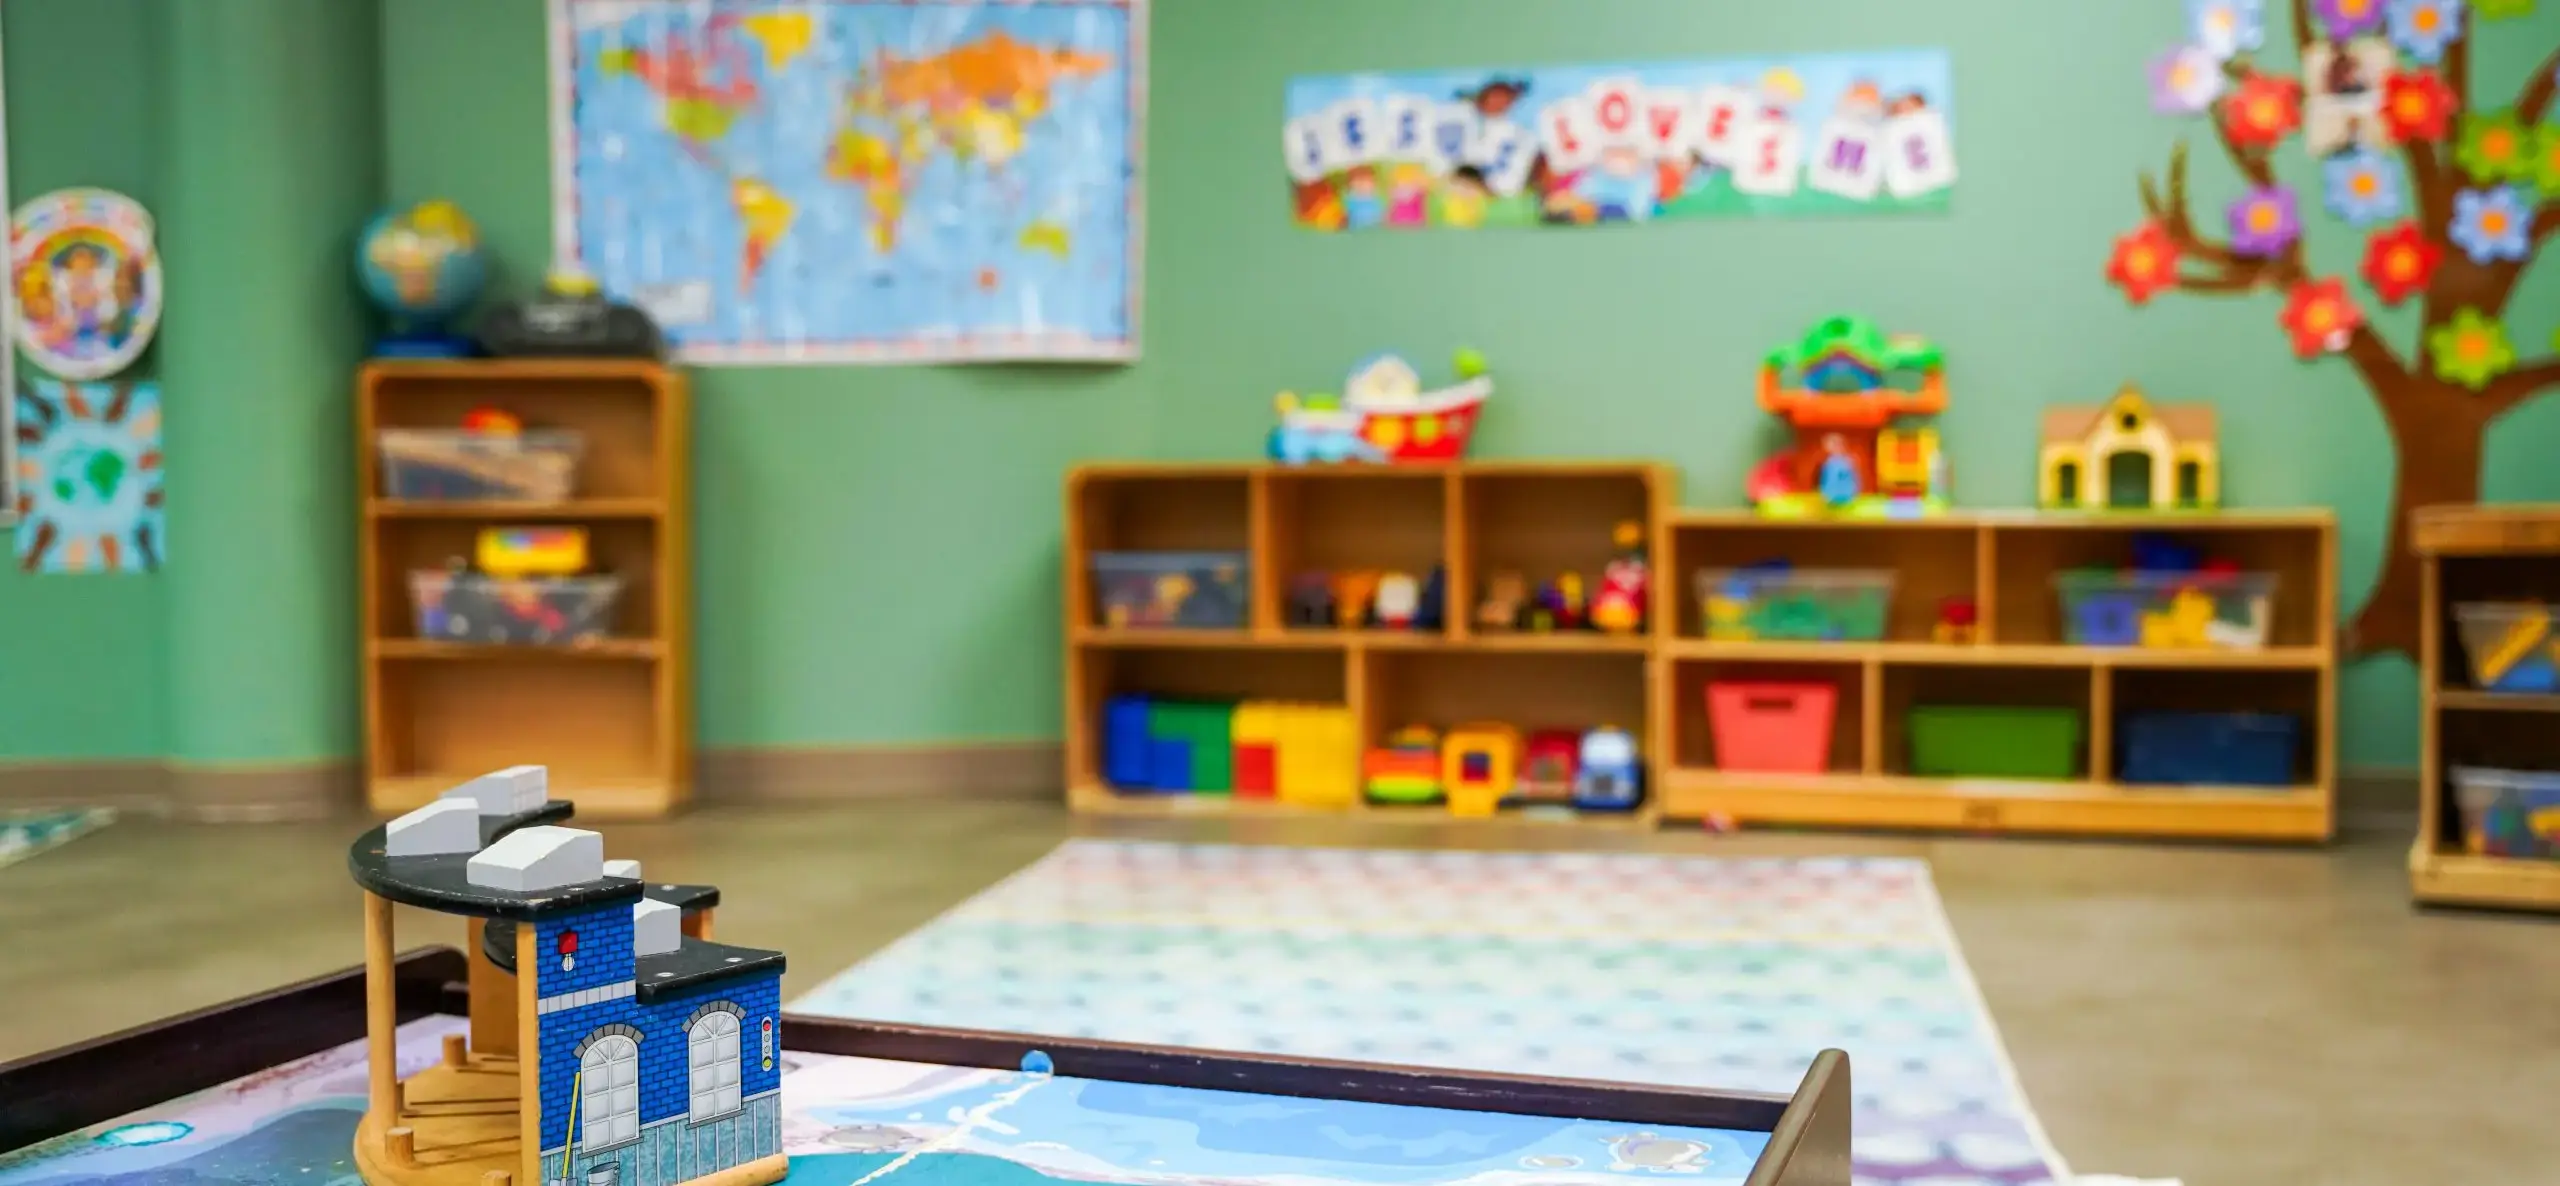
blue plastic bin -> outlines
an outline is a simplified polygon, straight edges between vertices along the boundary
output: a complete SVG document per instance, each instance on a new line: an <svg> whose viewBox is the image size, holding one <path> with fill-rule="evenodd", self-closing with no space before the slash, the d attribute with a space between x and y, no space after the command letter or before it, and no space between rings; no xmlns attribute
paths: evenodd
<svg viewBox="0 0 2560 1186"><path fill-rule="evenodd" d="M2123 783L2180 785L2293 786L2301 725L2293 715L2260 713L2156 712L2127 714L2119 722L2121 757L2118 777Z"/></svg>

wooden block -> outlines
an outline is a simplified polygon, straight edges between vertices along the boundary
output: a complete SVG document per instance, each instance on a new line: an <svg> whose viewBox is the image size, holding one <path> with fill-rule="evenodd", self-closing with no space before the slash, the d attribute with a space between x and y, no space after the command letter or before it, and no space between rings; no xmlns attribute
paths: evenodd
<svg viewBox="0 0 2560 1186"><path fill-rule="evenodd" d="M511 1186L513 1176L506 1170L488 1170L482 1177L483 1186Z"/></svg>
<svg viewBox="0 0 2560 1186"><path fill-rule="evenodd" d="M459 1034L450 1034L443 1037L442 1056L444 1065L457 1068L463 1066L467 1060L465 1037Z"/></svg>
<svg viewBox="0 0 2560 1186"><path fill-rule="evenodd" d="M390 1128L386 1133L386 1150L396 1165L415 1165L414 1129L404 1126Z"/></svg>

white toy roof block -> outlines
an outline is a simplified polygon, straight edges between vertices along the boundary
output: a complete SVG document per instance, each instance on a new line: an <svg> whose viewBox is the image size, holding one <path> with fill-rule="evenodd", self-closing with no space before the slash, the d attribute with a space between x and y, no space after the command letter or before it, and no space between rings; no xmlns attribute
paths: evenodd
<svg viewBox="0 0 2560 1186"><path fill-rule="evenodd" d="M627 878L637 880L642 878L642 867L640 861L629 859L606 860L603 865L604 876Z"/></svg>
<svg viewBox="0 0 2560 1186"><path fill-rule="evenodd" d="M596 832L557 826L533 826L510 833L473 856L467 864L467 878L473 886L519 893L534 893L597 880L603 876L602 837Z"/></svg>
<svg viewBox="0 0 2560 1186"><path fill-rule="evenodd" d="M479 814L500 816L518 814L541 807L547 800L547 767L535 765L519 765L479 777L444 792L442 798L464 800L476 804Z"/></svg>
<svg viewBox="0 0 2560 1186"><path fill-rule="evenodd" d="M634 958L675 952L681 945L681 910L673 904L645 899L633 905Z"/></svg>
<svg viewBox="0 0 2560 1186"><path fill-rule="evenodd" d="M471 853L478 851L481 845L479 813L470 802L439 798L390 821L385 828L385 855L389 857L409 857Z"/></svg>

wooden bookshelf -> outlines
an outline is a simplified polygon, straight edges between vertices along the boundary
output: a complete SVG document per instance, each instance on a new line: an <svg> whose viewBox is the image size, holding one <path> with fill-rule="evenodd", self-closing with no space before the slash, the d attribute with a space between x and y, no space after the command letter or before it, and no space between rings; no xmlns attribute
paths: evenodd
<svg viewBox="0 0 2560 1186"><path fill-rule="evenodd" d="M687 800L692 772L688 399L682 374L654 363L612 360L502 360L494 361L376 361L358 375L356 417L360 593L367 801L377 813L407 811L467 778L521 762L549 766L553 796L575 802L583 817L622 818L663 816ZM610 638L572 646L476 645L418 637L407 574L469 556L481 527L512 524L563 524L587 527L595 569L624 578ZM456 428L468 411L487 405L516 414L531 427L577 430L585 437L576 495L566 503L415 501L384 497L376 439L379 428Z"/></svg>
<svg viewBox="0 0 2560 1186"><path fill-rule="evenodd" d="M1663 569L1680 587L1682 614L1661 649L1670 675L1656 682L1670 755L1660 798L1664 818L1757 824L2317 842L2331 837L2334 822L2335 525L2328 511L2116 514L1975 511L1913 521L1780 520L1739 512L1691 512L1670 517ZM2168 534L2276 578L2270 645L2260 650L2175 650L2068 645L2052 578L2064 569L2124 563L2136 533ZM1706 640L1692 581L1695 571L1775 559L1809 567L1890 569L1897 579L1885 640L1871 642L1735 642ZM2273 710L2297 715L2306 733L2295 785L2277 788L2136 786L2114 780L2114 717L2138 709ZM2063 781L1934 778L1908 774L1904 714L1925 702L2073 707L2086 722L2079 775ZM1703 700L1707 681L1729 675L1834 681L1840 706L1830 770L1817 776L1740 773L1717 769ZM1973 643L1931 642L1939 603L1950 596L1972 596L1980 619Z"/></svg>
<svg viewBox="0 0 2560 1186"><path fill-rule="evenodd" d="M1636 735L1653 781L1655 636L1578 631L1546 634L1478 632L1470 611L1487 575L1510 568L1537 579L1572 570L1596 584L1619 522L1636 521L1656 544L1674 484L1669 469L1651 464L1498 462L1416 466L1114 465L1080 467L1067 478L1064 571L1066 784L1070 806L1086 813L1153 816L1343 814L1338 810L1220 795L1121 794L1105 786L1100 771L1100 719L1104 700L1121 692L1222 699L1281 699L1343 704L1351 708L1364 748L1404 725L1496 720L1527 730L1615 725ZM1109 550L1214 550L1246 553L1251 584L1246 623L1234 629L1118 629L1099 624L1090 559ZM1446 620L1438 632L1286 628L1287 585L1296 572L1370 568L1425 573L1436 565L1447 571ZM1507 813L1490 821L1455 818L1442 808L1354 805L1347 810L1368 818L1430 823L1561 823L1606 827L1644 826L1652 822L1650 799L1644 811L1618 814ZM1666 593L1657 573L1656 605Z"/></svg>
<svg viewBox="0 0 2560 1186"><path fill-rule="evenodd" d="M2469 852L2450 785L2449 770L2459 764L2560 771L2560 696L2493 693L2469 687L2469 666L2454 627L2453 607L2464 601L2525 600L2560 603L2560 506L2445 506L2420 509L2413 518L2412 547L2420 555L2422 583L2420 827L2409 858L2413 897L2426 904L2560 911L2560 861L2502 858Z"/></svg>

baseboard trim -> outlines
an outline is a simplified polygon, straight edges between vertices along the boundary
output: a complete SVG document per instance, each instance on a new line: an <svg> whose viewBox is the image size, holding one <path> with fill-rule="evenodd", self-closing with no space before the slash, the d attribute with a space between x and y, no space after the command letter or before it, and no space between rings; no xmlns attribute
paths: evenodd
<svg viewBox="0 0 2560 1186"><path fill-rule="evenodd" d="M2336 789L2336 811L2341 831L2374 832L2395 830L2414 833L2419 803L2417 771L2408 769L2371 768L2340 771Z"/></svg>
<svg viewBox="0 0 2560 1186"><path fill-rule="evenodd" d="M0 764L0 809L38 809L84 807L111 807L122 813L167 817L176 814L165 763L144 761L112 760L89 762L29 762Z"/></svg>
<svg viewBox="0 0 2560 1186"><path fill-rule="evenodd" d="M1062 746L1055 741L1022 741L909 746L863 746L816 748L736 748L706 751L699 758L696 798L703 803L794 804L919 797L982 799L1063 799Z"/></svg>
<svg viewBox="0 0 2560 1186"><path fill-rule="evenodd" d="M180 818L209 823L256 823L324 819L351 814L362 801L357 765L351 761L330 761L320 763L254 767L214 766L172 766L166 771L170 797Z"/></svg>

